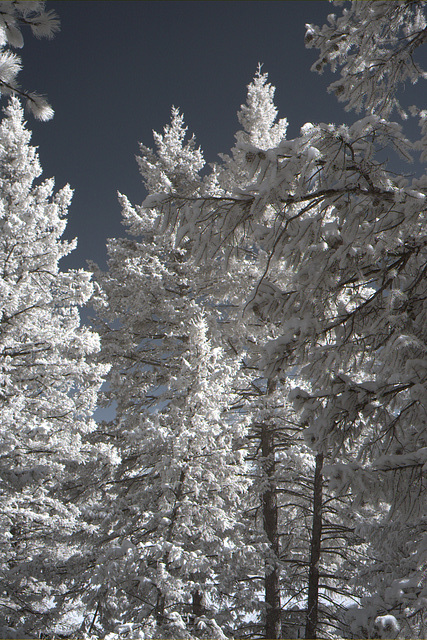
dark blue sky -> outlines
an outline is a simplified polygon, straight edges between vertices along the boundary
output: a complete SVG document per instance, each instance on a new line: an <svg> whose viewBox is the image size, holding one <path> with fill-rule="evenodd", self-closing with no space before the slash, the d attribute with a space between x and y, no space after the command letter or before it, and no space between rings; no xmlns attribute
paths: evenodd
<svg viewBox="0 0 427 640"><path fill-rule="evenodd" d="M55 118L49 123L38 123L28 114L28 124L33 132L33 144L38 146L45 177L55 176L57 188L68 182L76 190L69 214L67 237L78 236L78 248L62 266L85 267L87 258L105 265L105 238L124 235L116 193L118 189L139 204L145 196L135 160L139 142L152 146L152 129L159 131L169 120L171 105L181 108L190 132L195 134L208 162L214 161L219 152L228 152L238 128L236 115L259 61L276 87L276 101L280 117L286 116L290 124L288 135L294 137L305 122L339 122L353 120L327 91L328 77L309 72L317 53L304 47L304 23L324 24L328 13L342 10L325 1L110 1L67 0L47 2L47 8L55 9L61 20L61 32L51 41L34 39L28 32L22 54L24 69L19 78L24 88L46 94L55 110Z"/></svg>

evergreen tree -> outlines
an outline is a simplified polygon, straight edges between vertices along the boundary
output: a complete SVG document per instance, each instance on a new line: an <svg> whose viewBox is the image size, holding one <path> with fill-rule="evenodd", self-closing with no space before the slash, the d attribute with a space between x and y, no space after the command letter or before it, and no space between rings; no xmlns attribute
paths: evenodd
<svg viewBox="0 0 427 640"><path fill-rule="evenodd" d="M61 272L58 263L76 244L60 241L66 225L65 217L72 193L68 185L53 195L53 179L34 184L41 171L35 148L29 145L30 133L26 130L19 99L11 98L0 127L0 365L1 451L0 455L1 491L1 547L2 600L0 605L4 638L14 629L21 636L48 630L60 606L63 562L75 552L69 536L81 527L78 510L63 491L66 484L73 481L78 467L93 457L92 448L84 439L95 427L92 415L104 367L92 363L91 359L99 348L99 337L87 328L81 328L78 308L86 302L93 292L90 274L82 270Z"/></svg>
<svg viewBox="0 0 427 640"><path fill-rule="evenodd" d="M250 455L258 469L252 491L258 492L259 508L263 515L254 526L265 531L270 547L264 576L265 608L263 623L265 637L281 637L281 619L287 633L297 633L308 614L307 637L314 637L317 627L330 631L337 625L337 596L348 596L348 570L344 570L344 561L353 568L355 544L358 539L345 508L346 498L340 495L340 510L323 484L321 455L315 456L306 445L302 436L304 421L300 422L287 401L288 392L299 381L295 371L291 377L277 376L262 377L266 358L262 354L269 342L275 340L279 330L275 316L277 293L287 286L292 277L290 267L278 256L273 259L261 249L267 226L275 227L278 216L274 206L266 205L261 214L263 224L253 228L255 238L262 241L254 247L254 235L240 237L235 253L227 262L228 271L233 274L233 280L225 297L239 303L231 325L238 326L239 340L224 326L227 339L249 351L252 367L248 368L245 411L252 421ZM278 112L273 101L275 90L259 67L253 80L248 87L247 100L237 115L244 129L238 132L231 156L221 155L223 162L220 166L214 165L212 174L216 183L215 196L230 200L243 191L257 190L265 179L266 159L271 149L284 141L287 127L286 118L275 122ZM351 541L352 551L342 550L343 542ZM265 306L257 304L262 298L269 300Z"/></svg>
<svg viewBox="0 0 427 640"><path fill-rule="evenodd" d="M232 630L236 616L235 591L242 590L236 578L246 557L257 554L242 543L246 535L242 505L246 486L243 446L246 421L231 410L237 397L233 387L237 372L237 362L212 342L218 337L217 312L209 300L209 270L197 268L187 248L174 249L174 234L163 233L141 207L134 207L121 195L124 221L134 237L109 241L109 270L105 273L94 267L99 290L93 300L102 341L101 361L112 362L103 403L116 409L114 419L101 425L99 436L115 445L122 459L109 485L100 481L98 492L91 497L91 504L104 503L97 518L101 526L94 539L97 557L95 573L89 568L92 586L86 598L88 610L86 630L102 633L119 629L132 620L131 634L141 632L151 637L224 636L219 626ZM186 143L183 119L175 108L163 135L155 134L156 152L141 145L140 170L150 192L179 188L188 196L203 187L198 172L203 165L202 153L195 146L193 139Z"/></svg>

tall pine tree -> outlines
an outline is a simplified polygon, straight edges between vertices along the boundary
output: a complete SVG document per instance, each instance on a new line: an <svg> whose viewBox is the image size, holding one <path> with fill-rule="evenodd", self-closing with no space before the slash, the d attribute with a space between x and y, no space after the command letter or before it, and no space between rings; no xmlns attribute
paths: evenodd
<svg viewBox="0 0 427 640"><path fill-rule="evenodd" d="M33 636L50 628L60 603L63 563L75 553L69 536L80 527L78 508L71 503L63 487L73 481L78 467L93 457L92 448L84 439L95 427L92 417L104 367L93 363L92 358L99 349L98 335L80 325L79 308L92 294L91 274L82 270L60 271L59 262L76 244L60 240L66 225L66 215L72 193L68 185L53 195L53 180L35 183L41 172L36 150L29 145L30 133L26 130L19 99L11 98L0 127L0 408L2 417L0 430L1 518L1 547L2 598L0 607L4 634L14 632Z"/></svg>
<svg viewBox="0 0 427 640"><path fill-rule="evenodd" d="M99 435L116 446L122 460L108 485L98 484L104 506L99 514L100 530L94 538L97 556L96 567L87 601L87 630L103 633L123 628L132 619L132 633L142 632L149 637L223 636L220 626L232 631L237 615L234 591L246 591L245 583L240 589L237 581L247 557L257 554L245 548L244 492L247 486L243 450L246 422L232 411L237 397L234 387L238 366L236 359L227 355L218 343L217 311L210 300L207 271L196 267L187 248L175 249L173 234L165 233L155 225L155 218L120 195L124 220L133 237L109 241L109 270L105 273L94 267L99 290L93 301L97 314L96 324L102 337L101 361L112 362L103 402L114 409L115 417L101 426ZM146 186L153 195L162 189L179 189L189 196L203 187L198 173L204 161L192 138L186 143L183 117L173 108L171 121L162 134L155 134L156 152L141 145L140 169ZM98 502L96 492L91 501Z"/></svg>

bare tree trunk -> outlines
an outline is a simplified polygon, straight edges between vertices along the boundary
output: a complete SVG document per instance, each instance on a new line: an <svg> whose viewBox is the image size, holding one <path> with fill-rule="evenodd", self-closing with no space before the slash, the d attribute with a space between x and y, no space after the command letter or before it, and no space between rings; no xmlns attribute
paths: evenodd
<svg viewBox="0 0 427 640"><path fill-rule="evenodd" d="M280 587L280 569L278 564L279 550L278 511L275 472L275 454L274 431L267 425L262 425L261 432L261 448L263 460L264 471L267 477L268 487L262 496L262 504L264 529L270 544L270 548L274 557L273 566L269 563L266 567L264 580L266 609L265 636L269 640L281 638L281 610Z"/></svg>
<svg viewBox="0 0 427 640"><path fill-rule="evenodd" d="M318 614L319 576L319 565L321 550L322 518L322 488L323 480L322 471L324 458L323 453L317 453L316 459L313 494L313 514L308 583L308 597L305 636L306 640L312 640L317 638Z"/></svg>

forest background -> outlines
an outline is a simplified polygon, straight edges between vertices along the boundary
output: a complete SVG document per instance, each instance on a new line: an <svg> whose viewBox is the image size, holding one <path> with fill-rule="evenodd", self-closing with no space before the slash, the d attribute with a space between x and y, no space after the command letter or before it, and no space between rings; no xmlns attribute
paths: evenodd
<svg viewBox="0 0 427 640"><path fill-rule="evenodd" d="M426 463L426 360L425 111L412 104L420 97L406 88L426 76L416 56L427 35L423 2L374 2L342 4L324 27L306 26L305 46L321 50L313 71L340 70L330 90L357 113L345 116L349 124L305 123L297 134L278 113L268 76L259 65L239 110L234 147L209 166L175 106L169 123L154 138L154 150L141 143L137 162L147 196L141 206L118 194L126 230L107 240L108 263L63 271L74 244L62 241L72 194L67 185L55 193L53 180L40 181L41 168L17 97L10 98L1 125L2 318L1 322L2 500L2 637L269 637L424 637L426 591L425 467ZM21 61L10 50L22 48L25 27L37 37L50 37L59 30L56 16L40 2L1 2L2 44L0 79L3 94L18 96L38 120L49 121L54 113L45 98L15 84ZM192 13L186 3L120 3L119 13L135 7ZM278 3L231 3L231 13L246 6L249 13ZM79 171L101 173L79 148ZM68 120L80 127L102 120L78 115ZM90 308L90 328L80 323L80 310ZM92 418L95 407L105 407L104 420ZM100 227L85 218L91 237ZM109 74L109 89L123 100ZM107 114L96 95L96 113ZM104 3L84 4L101 13ZM420 160L401 172L414 154ZM395 91L405 85L402 105ZM106 156L104 143L90 143Z"/></svg>

